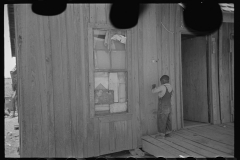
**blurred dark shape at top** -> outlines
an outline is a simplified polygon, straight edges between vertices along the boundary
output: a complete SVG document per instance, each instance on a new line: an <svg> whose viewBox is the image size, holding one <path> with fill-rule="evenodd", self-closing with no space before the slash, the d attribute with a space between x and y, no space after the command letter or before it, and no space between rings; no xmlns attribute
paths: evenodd
<svg viewBox="0 0 240 160"><path fill-rule="evenodd" d="M184 9L183 14L185 27L191 32L196 35L205 35L210 34L218 30L222 23L223 18L221 8L219 4L213 2L207 1L209 2L194 1L194 3L183 3ZM128 29L132 28L137 25L139 17L143 14L147 7L147 4L131 3L127 4L123 3L114 3L111 5L109 18L111 23L115 28L120 29ZM60 14L65 11L67 6L66 3L61 2L53 3L48 3L44 1L37 1L32 4L32 11L37 14L45 16L52 16Z"/></svg>
<svg viewBox="0 0 240 160"><path fill-rule="evenodd" d="M60 14L66 10L67 4L59 1L55 2L57 3L50 2L50 3L47 1L37 1L32 4L32 11L36 14L46 16L54 16Z"/></svg>
<svg viewBox="0 0 240 160"><path fill-rule="evenodd" d="M208 35L214 32L219 29L222 23L223 18L221 8L219 4L218 3L210 2L200 2L200 0L197 4L197 2L191 3L185 3L184 6L183 16L184 20L184 24L187 29L191 32L196 35Z"/></svg>
<svg viewBox="0 0 240 160"><path fill-rule="evenodd" d="M137 25L139 16L141 16L144 12L145 11L147 6L145 4L131 3L128 4L124 3L114 3L111 5L109 18L111 23L115 28L122 29L128 29L132 28Z"/></svg>
<svg viewBox="0 0 240 160"><path fill-rule="evenodd" d="M219 29L222 23L222 19L223 19L220 5L218 3L210 2L206 2L196 1L193 3L184 3L184 9L183 14L185 27L191 32L196 35L207 35L212 33ZM112 25L116 28L121 29L128 29L133 27L137 25L139 16L143 14L147 7L147 5L135 4L112 4L110 12L110 21Z"/></svg>

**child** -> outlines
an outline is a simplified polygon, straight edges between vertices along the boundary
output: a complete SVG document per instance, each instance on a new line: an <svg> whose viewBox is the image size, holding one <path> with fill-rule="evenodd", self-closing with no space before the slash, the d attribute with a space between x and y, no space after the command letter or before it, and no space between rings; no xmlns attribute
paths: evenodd
<svg viewBox="0 0 240 160"><path fill-rule="evenodd" d="M166 136L171 136L169 135L171 132L171 99L172 93L173 91L171 86L169 83L169 76L165 75L164 75L160 78L161 86L157 87L155 87L152 89L152 93L158 93L158 103L157 118L157 122L158 132L159 132L156 136L156 138L160 137L164 138Z"/></svg>

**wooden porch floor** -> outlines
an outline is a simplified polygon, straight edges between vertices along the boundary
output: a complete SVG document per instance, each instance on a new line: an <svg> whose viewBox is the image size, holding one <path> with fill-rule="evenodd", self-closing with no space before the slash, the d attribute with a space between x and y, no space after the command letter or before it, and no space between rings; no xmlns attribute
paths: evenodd
<svg viewBox="0 0 240 160"><path fill-rule="evenodd" d="M227 124L215 125L210 125L200 126L189 128L184 128L180 130L173 132L170 137L166 137L165 139L158 139L154 138L154 135L150 135L142 137L142 145L143 145L142 149L146 152L157 157L175 158L180 157L194 157L198 158L207 157L234 157L234 123L225 123Z"/></svg>

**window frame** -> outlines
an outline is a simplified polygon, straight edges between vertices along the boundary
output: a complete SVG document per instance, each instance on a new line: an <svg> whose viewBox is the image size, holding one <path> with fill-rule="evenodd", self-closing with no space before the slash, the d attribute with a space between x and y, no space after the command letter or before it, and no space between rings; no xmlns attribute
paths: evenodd
<svg viewBox="0 0 240 160"><path fill-rule="evenodd" d="M94 49L94 45L93 30L97 29L102 30L120 30L115 28L108 24L90 23L88 23L88 40L89 70L89 95L90 113L90 117L92 118L97 117L114 116L123 114L127 114L132 113L132 108L131 101L129 97L132 92L131 85L131 58L131 33L129 29L121 30L126 32L126 38L127 36L125 47L126 56L125 59L126 59L125 64L126 68L124 69L95 69L94 52L97 49ZM95 88L94 73L96 72L109 72L107 73L116 72L126 72L126 80L127 78L126 85L126 93L127 111L125 112L114 113L102 114L96 114L95 111L94 89ZM111 61L111 57L110 55L110 59Z"/></svg>

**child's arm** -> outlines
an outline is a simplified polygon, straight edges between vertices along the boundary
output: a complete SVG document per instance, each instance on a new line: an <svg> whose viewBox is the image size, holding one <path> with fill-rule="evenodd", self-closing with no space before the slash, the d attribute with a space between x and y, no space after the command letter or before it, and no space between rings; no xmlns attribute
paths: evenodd
<svg viewBox="0 0 240 160"><path fill-rule="evenodd" d="M163 86L158 86L160 87L157 87L153 89L152 88L152 93L158 93L163 91Z"/></svg>

